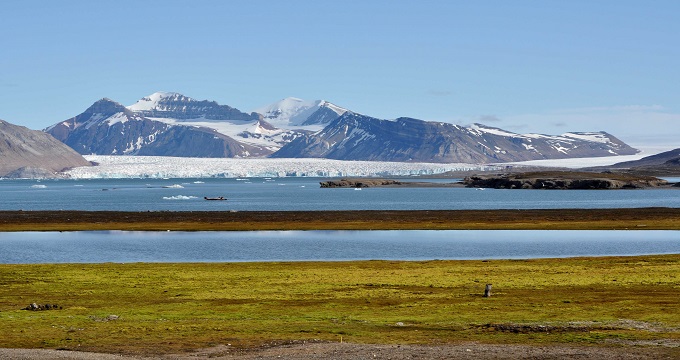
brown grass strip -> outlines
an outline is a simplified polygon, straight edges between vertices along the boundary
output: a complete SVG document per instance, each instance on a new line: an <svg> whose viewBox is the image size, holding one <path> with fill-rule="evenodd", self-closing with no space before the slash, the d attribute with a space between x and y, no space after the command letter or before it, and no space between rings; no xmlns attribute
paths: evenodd
<svg viewBox="0 0 680 360"><path fill-rule="evenodd" d="M176 212L162 211L148 212L86 211L0 211L0 231L79 231L83 230L216 231L287 230L509 230L680 230L680 208L636 208L632 209L549 209L527 210L448 210L426 211L263 211L217 212L210 211Z"/></svg>

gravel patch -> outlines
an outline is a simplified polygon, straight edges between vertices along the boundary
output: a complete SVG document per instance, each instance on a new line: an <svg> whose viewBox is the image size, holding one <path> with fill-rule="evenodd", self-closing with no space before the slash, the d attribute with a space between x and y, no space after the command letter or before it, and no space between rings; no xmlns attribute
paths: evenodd
<svg viewBox="0 0 680 360"><path fill-rule="evenodd" d="M149 357L128 356L107 354L52 350L32 349L0 349L0 358L11 360L39 360L52 359L85 360L101 359L106 360L184 360L197 359L247 360L292 359L310 360L323 359L351 360L366 359L388 359L395 360L418 359L450 359L454 360L481 359L530 359L534 360L545 359L599 359L603 360L664 359L677 359L680 355L677 347L631 346L615 346L611 347L550 345L545 346L509 345L497 345L470 343L451 345L423 346L415 345L371 345L344 343L300 343L294 344L275 346L246 350L223 346L200 350L192 353Z"/></svg>

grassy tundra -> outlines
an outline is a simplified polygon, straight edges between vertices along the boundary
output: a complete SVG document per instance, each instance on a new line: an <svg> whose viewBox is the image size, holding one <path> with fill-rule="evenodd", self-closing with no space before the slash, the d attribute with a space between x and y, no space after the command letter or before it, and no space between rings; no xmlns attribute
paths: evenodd
<svg viewBox="0 0 680 360"><path fill-rule="evenodd" d="M647 340L680 342L680 313L678 309L680 289L680 255L657 256L520 260L410 262L392 261L254 263L118 264L72 264L0 265L0 347L79 349L92 351L155 354L177 352L221 344L250 347L277 342L312 340L364 343L437 344L465 341L530 344L563 343L594 344L633 344ZM32 303L61 305L61 310L29 311L21 309ZM494 284L491 298L481 297L486 283Z"/></svg>

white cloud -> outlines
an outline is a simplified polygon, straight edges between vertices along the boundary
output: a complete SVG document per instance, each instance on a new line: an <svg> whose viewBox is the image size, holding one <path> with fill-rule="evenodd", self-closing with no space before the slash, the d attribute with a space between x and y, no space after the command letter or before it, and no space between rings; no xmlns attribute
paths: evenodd
<svg viewBox="0 0 680 360"><path fill-rule="evenodd" d="M501 122L502 120L498 117L495 115L483 115L479 116L478 120L480 123L485 124L493 122Z"/></svg>

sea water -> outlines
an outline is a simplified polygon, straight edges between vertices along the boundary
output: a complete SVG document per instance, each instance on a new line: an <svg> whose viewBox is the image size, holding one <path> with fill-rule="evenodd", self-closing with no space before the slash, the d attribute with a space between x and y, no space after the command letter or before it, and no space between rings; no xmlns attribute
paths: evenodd
<svg viewBox="0 0 680 360"><path fill-rule="evenodd" d="M680 189L594 190L512 190L449 188L366 188L356 192L351 188L319 188L320 178L260 178L214 179L104 179L82 180L0 180L0 210L55 210L180 211L214 210L221 211L356 210L429 210L594 208L680 207ZM223 196L227 201L205 201L203 197L216 197ZM452 182L457 180L441 179L427 181Z"/></svg>

